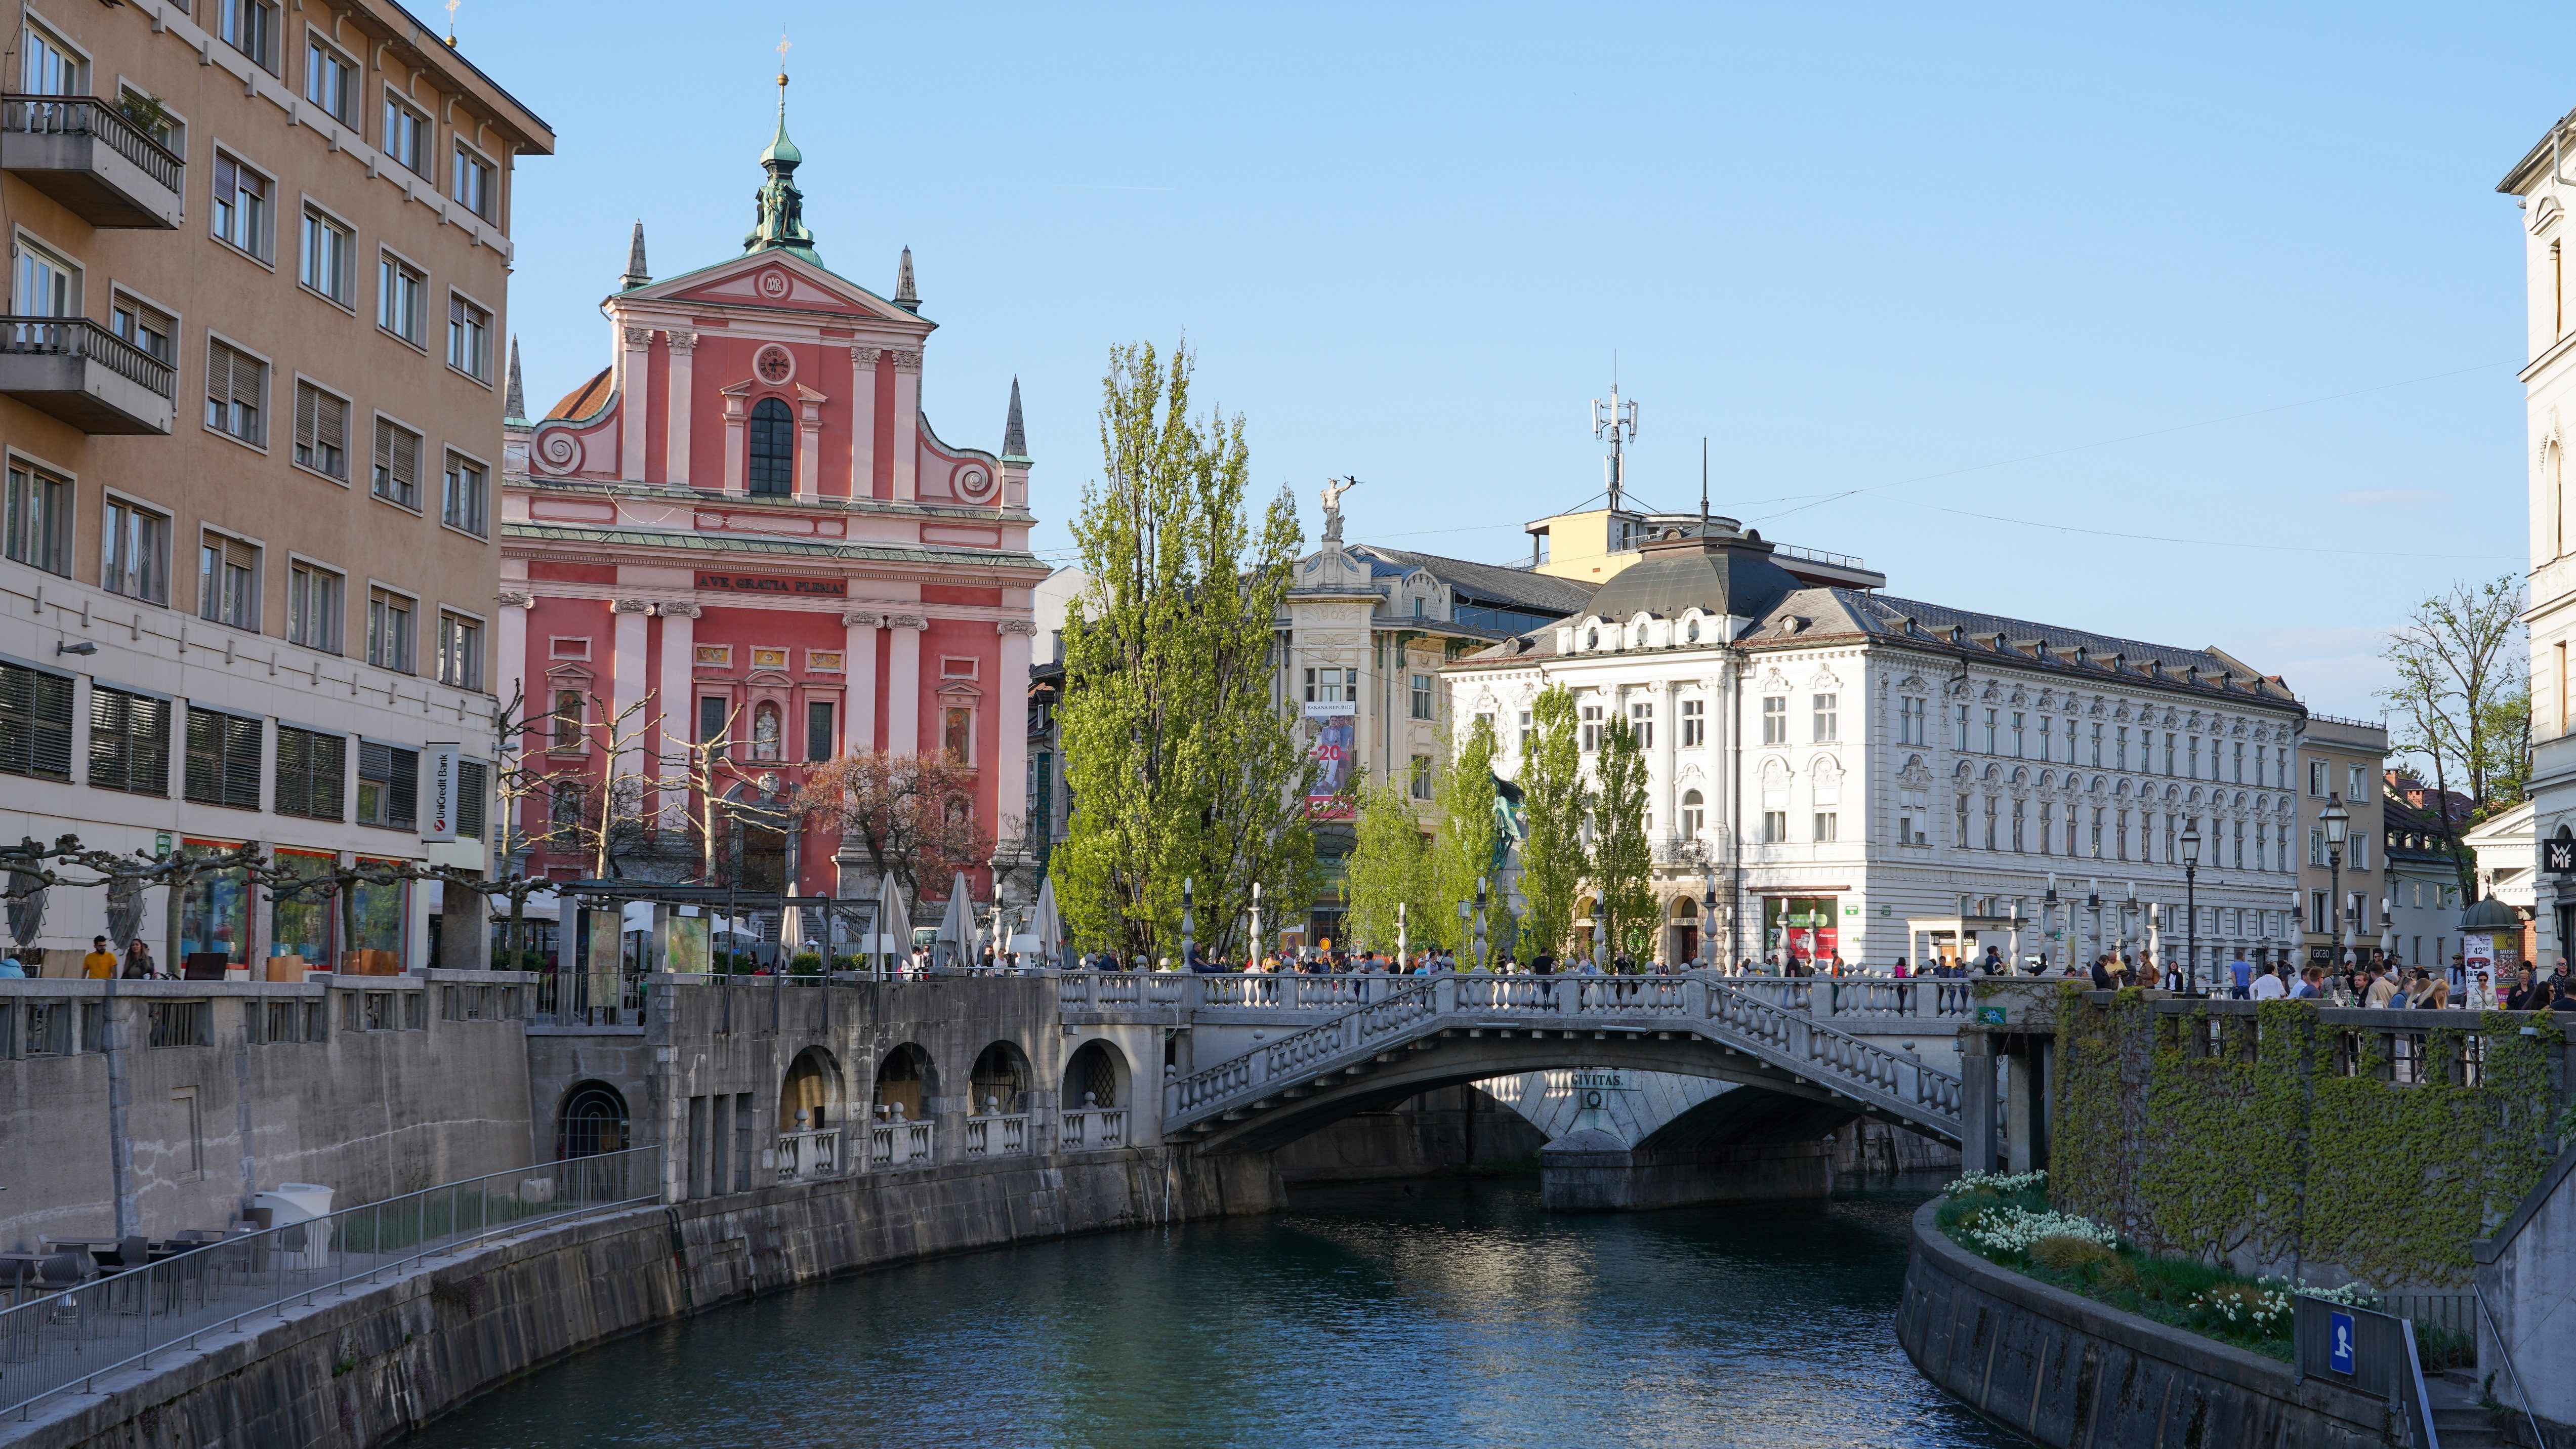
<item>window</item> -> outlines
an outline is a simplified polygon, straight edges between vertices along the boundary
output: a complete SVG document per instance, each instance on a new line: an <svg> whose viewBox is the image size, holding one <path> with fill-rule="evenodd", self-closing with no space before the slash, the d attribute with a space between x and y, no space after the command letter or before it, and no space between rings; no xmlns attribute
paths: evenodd
<svg viewBox="0 0 2576 1449"><path fill-rule="evenodd" d="M1533 712L1528 710L1519 711L1517 723L1518 727L1519 752L1525 759L1535 747L1536 737Z"/></svg>
<svg viewBox="0 0 2576 1449"><path fill-rule="evenodd" d="M2026 802L2016 798L2011 804L2010 825L2011 849L2018 853L2026 850Z"/></svg>
<svg viewBox="0 0 2576 1449"><path fill-rule="evenodd" d="M372 588L369 594L366 643L366 659L369 664L401 673L414 672L414 600L381 588Z"/></svg>
<svg viewBox="0 0 2576 1449"><path fill-rule="evenodd" d="M352 306L354 236L346 226L308 206L303 215L302 246L299 280L303 286L344 307Z"/></svg>
<svg viewBox="0 0 2576 1449"><path fill-rule="evenodd" d="M2116 811L2115 824L2114 849L2116 859L2125 860L2129 859L2130 815L2126 809Z"/></svg>
<svg viewBox="0 0 2576 1449"><path fill-rule="evenodd" d="M1785 697L1764 697L1761 707L1762 731L1761 740L1764 745L1778 745L1786 743L1786 719L1787 701Z"/></svg>
<svg viewBox="0 0 2576 1449"><path fill-rule="evenodd" d="M1428 800L1432 798L1433 762L1429 755L1416 755L1411 757L1409 785L1411 797L1417 800Z"/></svg>
<svg viewBox="0 0 2576 1449"><path fill-rule="evenodd" d="M2129 766L2129 729L2124 726L2117 729L2115 745L2115 768L2125 771Z"/></svg>
<svg viewBox="0 0 2576 1449"><path fill-rule="evenodd" d="M1838 742L1838 694L1821 693L1812 696L1811 738L1814 743Z"/></svg>
<svg viewBox="0 0 2576 1449"><path fill-rule="evenodd" d="M1680 702L1680 745L1684 748L1694 748L1705 744L1705 700L1687 699Z"/></svg>
<svg viewBox="0 0 2576 1449"><path fill-rule="evenodd" d="M1835 843L1838 839L1838 812L1817 812L1812 816L1813 838L1814 843Z"/></svg>
<svg viewBox="0 0 2576 1449"><path fill-rule="evenodd" d="M942 748L958 762L973 763L973 712L972 707L951 705L942 710Z"/></svg>
<svg viewBox="0 0 2576 1449"><path fill-rule="evenodd" d="M309 33L304 99L342 123L353 123L360 72L356 64Z"/></svg>
<svg viewBox="0 0 2576 1449"><path fill-rule="evenodd" d="M41 26L29 22L24 33L23 91L29 95L84 96L89 94L87 62L64 41Z"/></svg>
<svg viewBox="0 0 2576 1449"><path fill-rule="evenodd" d="M2310 761L2308 773L2308 792L2311 796L2322 797L2328 793L2328 767L2324 761Z"/></svg>
<svg viewBox="0 0 2576 1449"><path fill-rule="evenodd" d="M2100 807L2093 807L2090 811L2089 833L2091 858L2099 859L2103 856L2102 843L2103 811Z"/></svg>
<svg viewBox="0 0 2576 1449"><path fill-rule="evenodd" d="M344 736L314 732L281 724L277 729L274 813L336 822L344 818L346 754L346 740Z"/></svg>
<svg viewBox="0 0 2576 1449"><path fill-rule="evenodd" d="M13 243L12 310L20 316L43 317L77 317L83 314L81 269L71 261L22 235Z"/></svg>
<svg viewBox="0 0 2576 1449"><path fill-rule="evenodd" d="M2012 751L2015 758L2025 758L2026 740L2026 717L2023 711L2014 711L2012 717Z"/></svg>
<svg viewBox="0 0 2576 1449"><path fill-rule="evenodd" d="M115 335L146 353L164 362L175 362L175 320L164 312L121 292L113 293L110 314L110 329Z"/></svg>
<svg viewBox="0 0 2576 1449"><path fill-rule="evenodd" d="M497 218L497 171L493 163L460 144L454 150L454 198L487 222Z"/></svg>
<svg viewBox="0 0 2576 1449"><path fill-rule="evenodd" d="M806 759L810 762L823 762L832 759L835 751L834 725L835 721L835 706L830 701L809 701L807 708L806 729Z"/></svg>
<svg viewBox="0 0 2576 1449"><path fill-rule="evenodd" d="M130 86L121 86L116 103L119 111L155 142L177 157L185 152L185 127L177 118L166 111L159 100Z"/></svg>
<svg viewBox="0 0 2576 1449"><path fill-rule="evenodd" d="M699 700L697 743L703 745L715 743L726 735L730 726L730 705L727 699L717 696L707 696ZM579 708L579 700L575 699L575 709Z"/></svg>
<svg viewBox="0 0 2576 1449"><path fill-rule="evenodd" d="M1989 851L1999 849L1998 802L1994 796L1986 796L1984 802L1984 847Z"/></svg>
<svg viewBox="0 0 2576 1449"><path fill-rule="evenodd" d="M8 468L4 508L0 506L0 533L5 533L5 557L52 573L69 576L71 532L70 523L71 484L64 480L23 461L12 460Z"/></svg>
<svg viewBox="0 0 2576 1449"><path fill-rule="evenodd" d="M190 707L186 717L184 797L189 801L249 810L260 809L263 722L259 719Z"/></svg>
<svg viewBox="0 0 2576 1449"><path fill-rule="evenodd" d="M1583 753L1592 753L1598 749L1601 726L1604 711L1602 705L1588 704L1581 707L1579 712L1580 746Z"/></svg>
<svg viewBox="0 0 2576 1449"><path fill-rule="evenodd" d="M2201 740L2196 735L2188 738L2186 742L2186 759L2189 778L2199 779Z"/></svg>
<svg viewBox="0 0 2576 1449"><path fill-rule="evenodd" d="M1990 755L1999 753L1999 710L1990 708L1984 711L1984 728L1983 732L1984 752Z"/></svg>
<svg viewBox="0 0 2576 1449"><path fill-rule="evenodd" d="M1308 668L1305 672L1305 698L1308 703L1354 702L1358 670L1334 667Z"/></svg>
<svg viewBox="0 0 2576 1449"><path fill-rule="evenodd" d="M2090 763L2094 768L2102 765L2104 726L2098 723L2091 726L2090 743Z"/></svg>
<svg viewBox="0 0 2576 1449"><path fill-rule="evenodd" d="M2365 871L2370 869L2370 852L2371 836L2363 832L2353 832L2348 837L2348 864L2354 871ZM2241 833L2241 822L2238 828Z"/></svg>
<svg viewBox="0 0 2576 1449"><path fill-rule="evenodd" d="M426 117L389 91L385 97L383 128L379 146L385 154L417 174L425 175L426 141L429 123Z"/></svg>
<svg viewBox="0 0 2576 1449"><path fill-rule="evenodd" d="M458 833L461 838L483 840L486 828L486 805L489 788L488 766L482 761L460 760L457 766L456 800L455 813Z"/></svg>
<svg viewBox="0 0 2576 1449"><path fill-rule="evenodd" d="M490 374L490 338L492 322L489 311L451 292L448 326L447 361L449 366L480 381L488 381Z"/></svg>
<svg viewBox="0 0 2576 1449"><path fill-rule="evenodd" d="M206 427L257 447L265 447L264 406L268 367L265 363L222 342L209 339L208 347Z"/></svg>
<svg viewBox="0 0 2576 1449"><path fill-rule="evenodd" d="M69 782L72 752L73 680L69 677L10 663L0 663L0 773Z"/></svg>
<svg viewBox="0 0 2576 1449"><path fill-rule="evenodd" d="M2055 825L2053 802L2043 801L2039 804L2038 823L2039 847L2043 854L2054 854L2053 834Z"/></svg>
<svg viewBox="0 0 2576 1449"><path fill-rule="evenodd" d="M1636 702L1629 706L1632 736L1636 747L1642 750L1651 749L1653 744L1654 708L1651 702Z"/></svg>
<svg viewBox="0 0 2576 1449"><path fill-rule="evenodd" d="M1426 673L1415 673L1410 676L1410 692L1411 718L1418 720L1431 720L1435 718L1433 676Z"/></svg>
<svg viewBox="0 0 2576 1449"><path fill-rule="evenodd" d="M1764 811L1762 819L1762 831L1761 844L1778 844L1787 843L1786 811Z"/></svg>
<svg viewBox="0 0 2576 1449"><path fill-rule="evenodd" d="M2177 737L2173 732L2167 732L2164 737L2164 754L2163 773L2171 777L2175 772Z"/></svg>
<svg viewBox="0 0 2576 1449"><path fill-rule="evenodd" d="M422 436L387 419L377 418L375 426L372 492L378 497L416 512L420 505L420 461L423 444Z"/></svg>
<svg viewBox="0 0 2576 1449"><path fill-rule="evenodd" d="M425 274L389 253L380 253L378 326L416 347L424 346L424 300L426 284Z"/></svg>
<svg viewBox="0 0 2576 1449"><path fill-rule="evenodd" d="M2244 744L2238 741L2233 747L2233 782L2240 785L2245 783L2244 770Z"/></svg>
<svg viewBox="0 0 2576 1449"><path fill-rule="evenodd" d="M362 740L359 752L358 823L410 830L416 825L418 782L418 751Z"/></svg>
<svg viewBox="0 0 2576 1449"><path fill-rule="evenodd" d="M249 256L265 262L272 255L270 211L271 181L224 151L214 152L212 224L212 236Z"/></svg>
<svg viewBox="0 0 2576 1449"><path fill-rule="evenodd" d="M1965 704L1954 705L1953 730L1953 749L1963 752L1969 748L1969 706Z"/></svg>
<svg viewBox="0 0 2576 1449"><path fill-rule="evenodd" d="M2310 922L2307 929L2312 933L2322 934L2328 931L2328 894L2323 891L2315 891L2310 893Z"/></svg>
<svg viewBox="0 0 2576 1449"><path fill-rule="evenodd" d="M483 632L481 623L443 609L439 615L437 676L440 683L465 690L478 690L482 687L483 653Z"/></svg>
<svg viewBox="0 0 2576 1449"><path fill-rule="evenodd" d="M2365 800L2364 785L2366 772L2363 766L2354 765L2348 767L2346 800L2357 803Z"/></svg>
<svg viewBox="0 0 2576 1449"><path fill-rule="evenodd" d="M88 782L92 787L166 797L169 786L171 706L167 700L93 684L90 691L90 721Z"/></svg>
<svg viewBox="0 0 2576 1449"><path fill-rule="evenodd" d="M278 9L270 0L210 0L216 10L215 27L218 37L273 73L277 70L276 43L278 35Z"/></svg>
<svg viewBox="0 0 2576 1449"><path fill-rule="evenodd" d="M747 478L748 491L754 495L789 496L794 492L795 425L790 409L780 398L762 398L752 409L749 428Z"/></svg>
<svg viewBox="0 0 2576 1449"><path fill-rule="evenodd" d="M1682 833L1686 836L1695 837L1701 834L1705 827L1704 797L1701 791L1694 789L1685 792L1681 800L1680 820Z"/></svg>
<svg viewBox="0 0 2576 1449"><path fill-rule="evenodd" d="M342 651L342 622L345 611L345 582L341 574L301 560L290 563L287 630L288 642L335 655Z"/></svg>
<svg viewBox="0 0 2576 1449"><path fill-rule="evenodd" d="M2054 747L2052 735L2054 721L2048 716L2042 715L2039 722L2039 744L2038 757L2043 761L2052 760Z"/></svg>
<svg viewBox="0 0 2576 1449"><path fill-rule="evenodd" d="M344 482L348 477L349 408L347 400L300 380L296 385L296 431L293 461L300 466Z"/></svg>
<svg viewBox="0 0 2576 1449"><path fill-rule="evenodd" d="M225 535L209 532L200 536L198 617L244 630L259 630L259 573L260 551L256 546Z"/></svg>
<svg viewBox="0 0 2576 1449"><path fill-rule="evenodd" d="M442 493L442 523L478 537L486 536L488 529L488 474L482 466L454 453L447 454Z"/></svg>
<svg viewBox="0 0 2576 1449"><path fill-rule="evenodd" d="M2309 834L2308 864L2313 867L2325 867L2327 863L2325 835L2323 829L2312 829Z"/></svg>

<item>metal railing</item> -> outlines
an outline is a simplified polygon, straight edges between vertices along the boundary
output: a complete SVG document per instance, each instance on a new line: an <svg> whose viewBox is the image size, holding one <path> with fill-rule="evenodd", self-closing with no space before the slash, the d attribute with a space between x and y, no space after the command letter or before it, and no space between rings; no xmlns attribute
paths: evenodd
<svg viewBox="0 0 2576 1449"><path fill-rule="evenodd" d="M183 190L185 161L155 141L113 106L96 97L10 94L0 97L0 132L36 135L87 135L102 140L164 188L176 193Z"/></svg>
<svg viewBox="0 0 2576 1449"><path fill-rule="evenodd" d="M87 318L45 316L0 315L0 354L76 357L94 361L164 399L176 402L175 368Z"/></svg>
<svg viewBox="0 0 2576 1449"><path fill-rule="evenodd" d="M459 1252L502 1234L660 1199L660 1148L656 1145L489 1174L300 1222L228 1237L54 1292L27 1297L0 1314L0 1413L26 1414L38 1402L212 1333L228 1332L297 1298L311 1304L322 1292L404 1270L438 1254Z"/></svg>
<svg viewBox="0 0 2576 1449"><path fill-rule="evenodd" d="M2344 1387L2389 1406L2402 1436L2393 1441L2419 1449L2439 1449L2410 1321L2395 1314L2335 1303L2298 1293L2292 1297L2293 1365L2300 1379L2315 1378Z"/></svg>

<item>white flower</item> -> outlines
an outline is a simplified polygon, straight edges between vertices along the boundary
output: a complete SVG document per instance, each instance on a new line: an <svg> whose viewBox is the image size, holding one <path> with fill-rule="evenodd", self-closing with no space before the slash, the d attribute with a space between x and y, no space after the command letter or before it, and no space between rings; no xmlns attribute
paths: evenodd
<svg viewBox="0 0 2576 1449"><path fill-rule="evenodd" d="M2119 1239L2114 1230L2078 1215L2055 1211L2035 1212L2009 1205L1987 1210L1962 1227L1963 1233L1980 1247L1997 1252L2022 1252L2044 1238L2069 1237L2114 1247Z"/></svg>
<svg viewBox="0 0 2576 1449"><path fill-rule="evenodd" d="M2043 1186L2047 1176L2044 1169L2029 1172L2009 1175L1982 1171L1969 1171L1946 1186L1945 1194L1955 1196L1977 1191L1991 1191L2008 1197L2026 1190Z"/></svg>

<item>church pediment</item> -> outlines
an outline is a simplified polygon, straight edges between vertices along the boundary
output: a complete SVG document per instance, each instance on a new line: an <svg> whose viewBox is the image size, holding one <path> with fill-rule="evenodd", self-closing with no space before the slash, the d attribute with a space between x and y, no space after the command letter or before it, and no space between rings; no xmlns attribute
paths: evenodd
<svg viewBox="0 0 2576 1449"><path fill-rule="evenodd" d="M854 284L778 248L743 256L619 295L620 304L659 302L834 313L897 325L909 334L926 335L933 325Z"/></svg>

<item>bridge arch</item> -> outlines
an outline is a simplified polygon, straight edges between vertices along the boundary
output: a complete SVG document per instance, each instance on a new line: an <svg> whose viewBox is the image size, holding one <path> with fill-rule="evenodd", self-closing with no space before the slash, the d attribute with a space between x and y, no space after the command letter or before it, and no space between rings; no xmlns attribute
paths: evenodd
<svg viewBox="0 0 2576 1449"><path fill-rule="evenodd" d="M872 1103L878 1120L890 1119L899 1109L904 1120L925 1120L930 1114L930 1101L939 1095L936 1068L929 1053L917 1043L905 1042L885 1052L879 1059L872 1091Z"/></svg>
<svg viewBox="0 0 2576 1449"><path fill-rule="evenodd" d="M629 1114L625 1097L615 1086L594 1078L573 1083L559 1104L556 1116L556 1160L568 1160L624 1150L627 1145Z"/></svg>
<svg viewBox="0 0 2576 1449"><path fill-rule="evenodd" d="M808 1046L795 1057L782 1081L777 1113L777 1130L782 1132L838 1125L844 1116L845 1085L843 1072L835 1056L823 1046ZM799 1112L805 1113L802 1125L797 1120Z"/></svg>
<svg viewBox="0 0 2576 1449"><path fill-rule="evenodd" d="M1068 1059L1062 1083L1060 1102L1065 1109L1128 1107L1132 1090L1132 1073L1125 1056L1115 1044L1101 1038L1085 1042Z"/></svg>
<svg viewBox="0 0 2576 1449"><path fill-rule="evenodd" d="M1011 1115L1026 1112L1033 1077L1027 1056L1017 1043L1006 1039L987 1044L970 1068L968 1115Z"/></svg>

